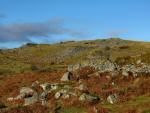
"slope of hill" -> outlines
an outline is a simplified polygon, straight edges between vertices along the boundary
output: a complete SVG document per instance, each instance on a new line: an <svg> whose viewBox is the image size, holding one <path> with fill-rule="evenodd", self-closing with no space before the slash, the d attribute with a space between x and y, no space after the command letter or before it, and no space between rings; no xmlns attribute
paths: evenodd
<svg viewBox="0 0 150 113"><path fill-rule="evenodd" d="M17 73L27 72L35 70L39 70L43 71L50 70L56 68L62 68L69 64L79 63L89 61L93 60L91 59L98 60L103 60L107 58L108 58L119 63L122 63L123 59L129 60L131 56L132 57L137 60L139 58L146 62L149 62L149 54L150 43L142 42L131 41L114 38L110 39L107 39L84 41L77 42L73 41L63 42L55 44L50 45L46 44L27 44L19 48L6 50L1 50L0 53L0 63L1 61L0 68L0 74L4 74ZM147 56L148 59L143 58Z"/></svg>
<svg viewBox="0 0 150 113"><path fill-rule="evenodd" d="M121 113L149 113L150 111L150 67L150 42L141 42L118 39L119 38L112 38L110 39L92 40L75 42L75 41L62 42L50 45L48 44L35 44L29 43L19 48L0 51L0 113L52 113Z"/></svg>

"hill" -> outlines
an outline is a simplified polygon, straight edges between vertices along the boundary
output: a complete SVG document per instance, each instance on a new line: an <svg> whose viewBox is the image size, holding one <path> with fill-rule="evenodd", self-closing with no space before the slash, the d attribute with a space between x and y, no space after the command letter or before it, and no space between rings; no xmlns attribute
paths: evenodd
<svg viewBox="0 0 150 113"><path fill-rule="evenodd" d="M112 38L110 39L103 39L83 41L74 41L62 42L54 44L37 44L29 43L19 48L3 50L0 51L0 113L70 113L150 113L150 52L149 53L150 46L150 42L142 42L118 39L119 38Z"/></svg>
<svg viewBox="0 0 150 113"><path fill-rule="evenodd" d="M146 42L140 42L125 40L120 39L116 38L112 38L110 39L103 39L84 41L80 41L78 42L74 41L62 42L54 44L35 44L29 43L19 48L14 49L2 50L0 52L0 74L10 74L27 72L40 70L38 71L49 71L55 69L59 69L64 68L69 64L73 64L77 63L93 61L98 62L104 60L109 59L118 63L123 64L129 62L134 62L138 59L140 59L144 62L150 62L149 53L150 43Z"/></svg>

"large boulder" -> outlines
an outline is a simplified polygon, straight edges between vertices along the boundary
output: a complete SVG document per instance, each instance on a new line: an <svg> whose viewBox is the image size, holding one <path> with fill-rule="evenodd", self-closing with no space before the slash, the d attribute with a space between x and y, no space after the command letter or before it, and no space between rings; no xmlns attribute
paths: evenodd
<svg viewBox="0 0 150 113"><path fill-rule="evenodd" d="M20 94L19 95L15 97L11 97L6 100L11 101L12 101L24 99L30 97L32 97L36 92L32 89L28 87L22 87L20 90Z"/></svg>
<svg viewBox="0 0 150 113"><path fill-rule="evenodd" d="M107 97L107 101L112 104L116 103L118 100L118 96L115 92L115 94L110 95Z"/></svg>
<svg viewBox="0 0 150 113"><path fill-rule="evenodd" d="M38 101L38 96L37 92L36 92L32 89L29 87L22 87L20 90L20 95L19 95L15 98L19 99L23 98L24 99L24 103L25 107L27 105L33 104Z"/></svg>
<svg viewBox="0 0 150 113"><path fill-rule="evenodd" d="M66 82L64 81L69 81L73 78L73 74L71 72L67 72L62 76L61 81Z"/></svg>
<svg viewBox="0 0 150 113"><path fill-rule="evenodd" d="M91 102L95 102L101 99L97 96L91 95L92 94L83 93L79 98L80 101L86 101Z"/></svg>
<svg viewBox="0 0 150 113"><path fill-rule="evenodd" d="M38 96L38 95L39 94L35 93L30 97L26 97L24 100L24 104L25 106L36 103L39 99Z"/></svg>

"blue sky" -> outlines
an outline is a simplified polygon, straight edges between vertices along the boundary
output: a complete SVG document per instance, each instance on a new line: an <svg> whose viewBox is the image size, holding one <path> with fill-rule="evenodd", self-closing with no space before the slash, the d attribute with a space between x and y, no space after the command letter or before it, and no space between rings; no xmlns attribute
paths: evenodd
<svg viewBox="0 0 150 113"><path fill-rule="evenodd" d="M0 48L8 48L17 47L23 44L28 42L45 43L52 43L60 41L69 40L80 40L93 39L115 37L119 37L125 39L135 40L150 41L150 0L0 0Z"/></svg>

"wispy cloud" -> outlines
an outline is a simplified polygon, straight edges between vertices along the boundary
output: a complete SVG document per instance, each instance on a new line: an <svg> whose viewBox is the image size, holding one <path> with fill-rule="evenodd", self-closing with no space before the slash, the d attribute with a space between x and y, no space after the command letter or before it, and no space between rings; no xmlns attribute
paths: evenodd
<svg viewBox="0 0 150 113"><path fill-rule="evenodd" d="M45 22L33 23L16 23L4 25L0 25L0 42L8 42L12 41L17 42L29 42L31 41L31 37L45 37L50 38L54 35L68 35L73 37L75 36L79 36L84 35L84 32L83 32L68 28L65 28L63 25L64 21L60 19L53 19L55 20L50 20Z"/></svg>

